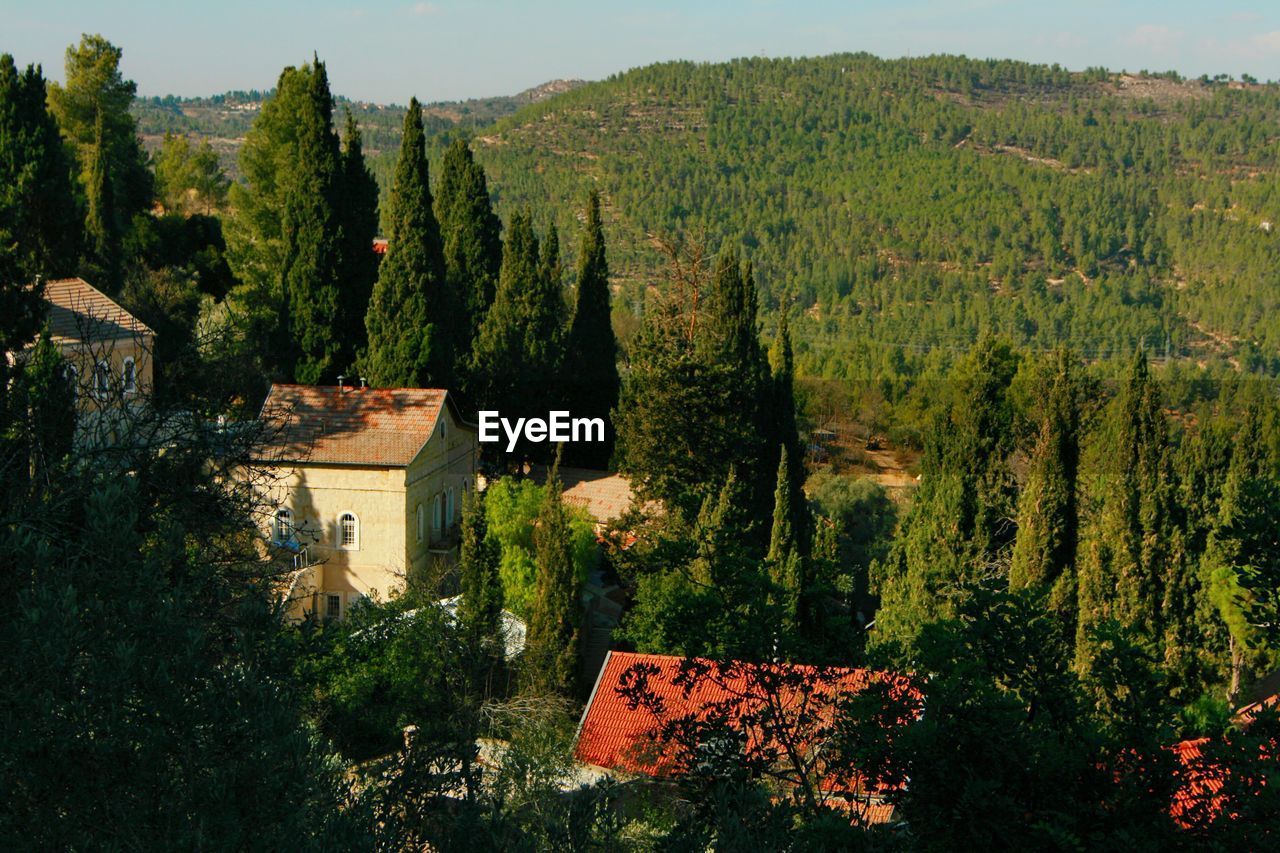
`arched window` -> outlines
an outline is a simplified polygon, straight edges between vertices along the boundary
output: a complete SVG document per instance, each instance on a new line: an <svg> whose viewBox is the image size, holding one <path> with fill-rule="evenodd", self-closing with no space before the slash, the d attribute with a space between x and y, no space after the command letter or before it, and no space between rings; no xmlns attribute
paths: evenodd
<svg viewBox="0 0 1280 853"><path fill-rule="evenodd" d="M442 439L447 439L448 431L448 421L446 416L441 421L440 431Z"/></svg>
<svg viewBox="0 0 1280 853"><path fill-rule="evenodd" d="M425 513L424 508L421 503L417 503L415 512L417 541L420 543L424 540L426 534L425 527Z"/></svg>
<svg viewBox="0 0 1280 853"><path fill-rule="evenodd" d="M339 528L339 539L340 547L347 549L359 549L359 529L357 517L353 513L347 512L340 517Z"/></svg>
<svg viewBox="0 0 1280 853"><path fill-rule="evenodd" d="M441 494L435 494L433 501L432 530L433 538L439 537L443 529L443 500Z"/></svg>
<svg viewBox="0 0 1280 853"><path fill-rule="evenodd" d="M276 513L274 534L276 542L287 542L291 537L293 532L291 512L286 508L279 508Z"/></svg>
<svg viewBox="0 0 1280 853"><path fill-rule="evenodd" d="M108 397L110 390L110 383L111 375L110 366L106 359L98 362L94 374L94 392L97 397L104 400Z"/></svg>
<svg viewBox="0 0 1280 853"><path fill-rule="evenodd" d="M63 374L65 379L72 394L77 394L79 390L79 372L77 367L72 364L67 364Z"/></svg>
<svg viewBox="0 0 1280 853"><path fill-rule="evenodd" d="M456 510L455 491L451 486L446 493L446 525L452 525L456 520Z"/></svg>
<svg viewBox="0 0 1280 853"><path fill-rule="evenodd" d="M136 365L135 358L128 357L124 359L122 367L122 382L123 392L130 395L136 393L137 389L136 372Z"/></svg>

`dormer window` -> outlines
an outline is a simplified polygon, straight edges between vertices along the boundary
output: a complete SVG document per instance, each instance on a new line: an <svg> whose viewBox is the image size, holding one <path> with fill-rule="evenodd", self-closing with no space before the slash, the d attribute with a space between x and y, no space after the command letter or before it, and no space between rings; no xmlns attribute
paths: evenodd
<svg viewBox="0 0 1280 853"><path fill-rule="evenodd" d="M123 392L127 395L131 395L137 392L136 369L136 363L134 357L129 357L124 360L122 368L122 382Z"/></svg>

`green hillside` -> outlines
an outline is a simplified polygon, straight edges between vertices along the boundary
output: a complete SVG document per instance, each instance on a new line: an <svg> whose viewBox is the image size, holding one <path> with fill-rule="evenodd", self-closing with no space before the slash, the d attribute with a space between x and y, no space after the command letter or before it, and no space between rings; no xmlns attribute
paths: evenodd
<svg viewBox="0 0 1280 853"><path fill-rule="evenodd" d="M970 345L987 328L1033 349L1067 343L1092 359L1126 352L1143 343L1155 353L1275 372L1280 363L1280 246L1268 223L1280 220L1276 179L1280 86L1177 79L1176 75L1131 75L945 56L887 61L859 54L795 60L744 59L722 64L667 63L630 71L525 108L476 135L475 144L504 218L523 206L565 228L591 186L601 189L622 305L635 309L665 263L654 239L704 234L712 249L733 241L757 265L766 311L786 301L797 314L800 367L811 375L854 376L907 374Z"/></svg>

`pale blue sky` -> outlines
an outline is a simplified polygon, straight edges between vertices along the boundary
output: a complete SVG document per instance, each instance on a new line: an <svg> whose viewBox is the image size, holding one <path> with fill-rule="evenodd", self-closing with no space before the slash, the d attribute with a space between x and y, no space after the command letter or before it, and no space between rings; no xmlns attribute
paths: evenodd
<svg viewBox="0 0 1280 853"><path fill-rule="evenodd" d="M83 32L99 32L124 49L124 72L138 82L140 94L201 95L233 89L270 88L283 65L305 62L315 50L327 62L334 91L358 99L404 103L412 94L429 101L513 93L553 78L598 79L614 72L666 59L720 60L743 55L792 56L863 50L887 57L943 52L1060 63L1074 70L1097 64L1114 69L1175 69L1185 74L1250 73L1261 79L1280 79L1280 2L1094 2L1014 2L1010 0L940 0L775 2L760 0L620 3L553 0L541 2L434 0L364 3L347 0L208 0L197 2L142 0L0 0L0 52L11 52L20 63L39 62L54 80L61 77L63 50Z"/></svg>

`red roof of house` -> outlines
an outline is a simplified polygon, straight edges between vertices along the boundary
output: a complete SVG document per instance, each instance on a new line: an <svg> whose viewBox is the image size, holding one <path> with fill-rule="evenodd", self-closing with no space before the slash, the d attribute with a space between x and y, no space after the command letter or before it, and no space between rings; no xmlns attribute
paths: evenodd
<svg viewBox="0 0 1280 853"><path fill-rule="evenodd" d="M1171 814L1176 822L1183 828L1208 825L1219 817L1225 805L1225 797L1219 794L1223 787L1226 769L1216 762L1206 759L1201 748L1210 739L1200 738L1181 742L1172 748L1182 767L1186 782L1175 791Z"/></svg>
<svg viewBox="0 0 1280 853"><path fill-rule="evenodd" d="M445 405L453 405L444 389L383 389L273 384L259 417L280 424L280 433L264 455L271 461L283 461L387 467L405 467L414 459L430 438ZM454 420L464 428L472 428L455 413Z"/></svg>
<svg viewBox="0 0 1280 853"><path fill-rule="evenodd" d="M44 284L44 299L48 306L48 323L53 342L57 344L103 342L152 335L152 330L110 298L81 278L70 278L50 281Z"/></svg>
<svg viewBox="0 0 1280 853"><path fill-rule="evenodd" d="M628 773L667 777L675 771L675 750L659 742L655 736L659 722L647 708L631 706L622 689L625 673L637 664L650 664L658 669L657 675L648 679L648 687L661 698L664 720L699 714L709 706L751 691L745 672L727 683L714 678L700 679L690 691L675 683L683 658L612 651L607 657L581 721L575 752L576 759L585 763ZM834 692L840 696L859 692L876 682L889 681L901 689L915 691L904 677L866 669L843 668L837 670ZM867 823L882 823L892 819L893 805L880 800L875 791L860 791L868 795L851 804ZM840 782L824 783L820 786L827 791L843 791L849 786ZM758 664L762 667L786 666L807 671L813 668L794 665ZM826 706L830 708L837 695L827 697ZM743 710L750 714L750 703Z"/></svg>

